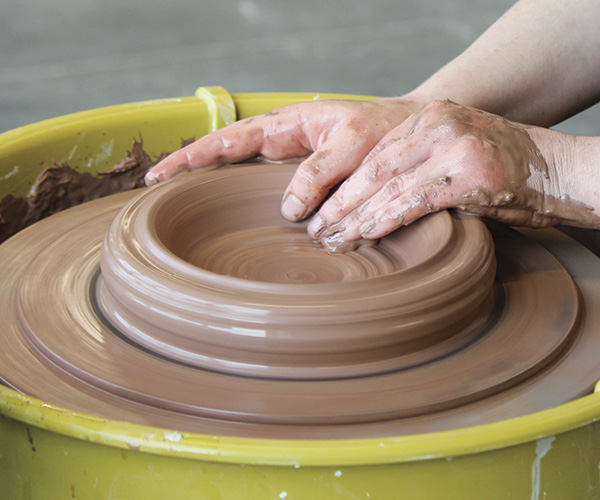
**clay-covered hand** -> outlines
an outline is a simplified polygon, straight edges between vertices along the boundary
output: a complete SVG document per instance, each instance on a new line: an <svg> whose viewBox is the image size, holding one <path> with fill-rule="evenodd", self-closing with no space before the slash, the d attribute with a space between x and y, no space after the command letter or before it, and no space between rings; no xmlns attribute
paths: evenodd
<svg viewBox="0 0 600 500"><path fill-rule="evenodd" d="M574 221L589 225L590 220L597 225L599 218L585 205L573 199L566 173L560 171L573 155L574 137L551 130L517 124L491 114L445 101L435 101L389 132L366 157L358 168L323 205L309 225L309 234L321 240L326 247L335 250L361 238L376 239L429 213L452 207L512 224L539 227L552 225L562 221Z"/></svg>
<svg viewBox="0 0 600 500"><path fill-rule="evenodd" d="M245 119L217 131L172 154L149 171L145 181L149 185L171 178L179 172L199 168L214 168L226 163L238 162L260 155L271 160L282 160L310 155L299 166L283 197L282 212L285 217L293 221L301 220L311 213L321 203L333 186L349 176L384 135L417 110L423 108L423 103L399 98L368 101L319 101L288 105L265 114Z"/></svg>

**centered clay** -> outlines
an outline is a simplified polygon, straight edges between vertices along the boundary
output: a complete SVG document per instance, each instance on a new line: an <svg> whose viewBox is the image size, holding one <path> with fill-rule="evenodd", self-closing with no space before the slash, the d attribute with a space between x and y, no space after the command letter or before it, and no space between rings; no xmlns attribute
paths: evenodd
<svg viewBox="0 0 600 500"><path fill-rule="evenodd" d="M108 231L103 247L97 297L102 314L124 335L148 349L192 365L235 374L294 379L337 378L398 370L445 355L472 340L491 319L495 260L491 236L480 221L473 218L453 218L446 212L391 236L375 247L364 246L348 254L329 254L307 238L305 226L284 221L277 209L281 191L293 166L251 166L193 176L160 189L147 191L117 216Z"/></svg>

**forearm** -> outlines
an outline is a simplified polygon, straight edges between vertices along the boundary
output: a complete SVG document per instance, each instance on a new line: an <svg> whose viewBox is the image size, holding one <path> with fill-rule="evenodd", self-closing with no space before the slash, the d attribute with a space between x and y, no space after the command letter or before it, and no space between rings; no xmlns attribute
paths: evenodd
<svg viewBox="0 0 600 500"><path fill-rule="evenodd" d="M600 229L597 219L600 214L600 137L590 137L580 136L574 138L574 151L572 163L564 165L563 174L567 184L565 188L568 192L571 199L581 204L590 211L583 210L585 220L575 221L575 225ZM596 218L591 217L592 213Z"/></svg>
<svg viewBox="0 0 600 500"><path fill-rule="evenodd" d="M597 23L600 18L600 3L596 0L521 0L493 25L463 53L408 95L417 100L449 99L462 104L502 115L512 120L543 126L551 126L575 114L600 100L600 30Z"/></svg>
<svg viewBox="0 0 600 500"><path fill-rule="evenodd" d="M545 215L556 218L558 222L569 225L600 230L600 137L574 136L532 126L528 131L544 159L548 169L544 173L538 169L532 169L527 185L535 191L545 193L545 200L541 208Z"/></svg>

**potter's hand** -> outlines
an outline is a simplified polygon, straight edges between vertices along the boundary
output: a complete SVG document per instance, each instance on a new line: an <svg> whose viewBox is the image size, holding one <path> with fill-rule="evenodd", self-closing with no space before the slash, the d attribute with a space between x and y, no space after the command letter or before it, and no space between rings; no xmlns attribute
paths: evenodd
<svg viewBox="0 0 600 500"><path fill-rule="evenodd" d="M596 216L589 205L597 204L597 194L584 193L581 189L586 183L598 185L598 177L580 180L574 166L577 138L546 129L521 125L484 112L445 101L435 101L388 133L365 159L356 171L321 208L309 225L309 233L333 250L341 244L362 238L376 239L431 212L451 207L457 207L467 212L492 217L511 224L539 227L564 222L599 227L600 218Z"/></svg>
<svg viewBox="0 0 600 500"><path fill-rule="evenodd" d="M145 179L148 185L171 178L181 171L199 168L217 167L225 163L239 162L260 154L269 160L281 160L309 155L299 166L283 197L282 212L285 217L294 221L303 219L319 205L333 186L350 175L379 140L390 130L423 105L417 102L400 99L383 99L372 101L326 101L295 104L286 106L262 115L242 120L206 136L192 144L172 154L148 172Z"/></svg>

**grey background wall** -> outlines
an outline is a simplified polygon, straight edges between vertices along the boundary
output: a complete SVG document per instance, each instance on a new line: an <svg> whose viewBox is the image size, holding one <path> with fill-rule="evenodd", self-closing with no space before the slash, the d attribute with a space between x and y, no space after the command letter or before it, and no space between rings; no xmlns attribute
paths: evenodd
<svg viewBox="0 0 600 500"><path fill-rule="evenodd" d="M196 87L203 85L222 85L231 92L290 91L340 92L387 96L398 95L410 90L465 48L512 4L512 0L306 0L292 2L281 0L30 0L3 0L0 6L0 132L62 114L119 103L192 94ZM592 135L600 135L600 109L596 107L557 127L567 132Z"/></svg>

